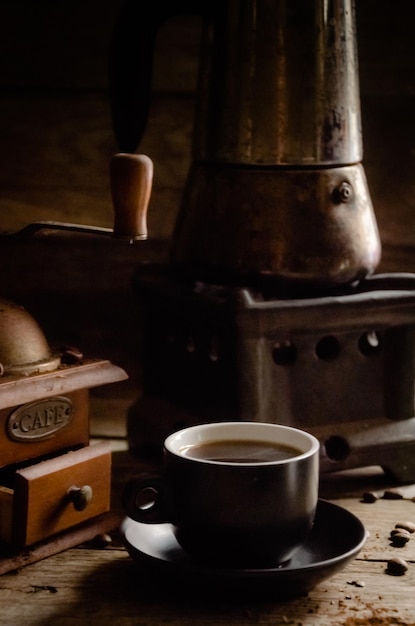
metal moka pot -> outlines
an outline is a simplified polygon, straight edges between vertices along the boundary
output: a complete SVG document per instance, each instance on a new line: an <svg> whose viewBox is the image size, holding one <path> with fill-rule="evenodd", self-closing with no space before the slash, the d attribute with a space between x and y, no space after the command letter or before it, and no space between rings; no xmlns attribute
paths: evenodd
<svg viewBox="0 0 415 626"><path fill-rule="evenodd" d="M169 16L180 13L202 13L203 30L193 138L193 156L171 244L171 265L186 274L202 279L219 281L267 278L324 289L353 282L373 273L380 259L379 236L362 163L362 147L354 7L352 0L266 0L155 1L142 4L134 0L126 0L114 37L111 70L113 124L121 151L132 153L136 151L145 127L151 80L151 63L157 27Z"/></svg>

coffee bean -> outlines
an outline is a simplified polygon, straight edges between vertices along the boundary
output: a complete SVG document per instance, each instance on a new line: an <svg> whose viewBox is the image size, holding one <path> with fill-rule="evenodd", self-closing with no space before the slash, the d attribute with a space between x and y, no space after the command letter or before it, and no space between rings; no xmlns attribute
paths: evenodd
<svg viewBox="0 0 415 626"><path fill-rule="evenodd" d="M408 532L402 531L404 532L399 532L391 536L391 540L394 546L401 547L405 545L410 539L410 536Z"/></svg>
<svg viewBox="0 0 415 626"><path fill-rule="evenodd" d="M112 539L110 535L106 533L103 533L99 534L89 542L89 545L94 548L101 549L105 548L111 545L112 543Z"/></svg>
<svg viewBox="0 0 415 626"><path fill-rule="evenodd" d="M386 490L383 495L383 498L391 500L401 499L405 498L403 493L400 489L396 488L393 488Z"/></svg>
<svg viewBox="0 0 415 626"><path fill-rule="evenodd" d="M403 575L408 570L408 566L407 562L403 559L399 557L394 557L388 561L387 568L387 573L392 575L399 576Z"/></svg>
<svg viewBox="0 0 415 626"><path fill-rule="evenodd" d="M346 584L352 585L356 587L362 588L365 587L365 583L364 581L354 580L352 581L348 581L348 583Z"/></svg>
<svg viewBox="0 0 415 626"><path fill-rule="evenodd" d="M415 523L408 521L404 521L406 522L402 522L396 523L395 528L398 529L402 529L412 534L413 533L415 532Z"/></svg>
<svg viewBox="0 0 415 626"><path fill-rule="evenodd" d="M362 502L367 503L372 503L376 502L379 498L377 494L374 492L364 492L362 496Z"/></svg>
<svg viewBox="0 0 415 626"><path fill-rule="evenodd" d="M409 531L406 530L401 528L395 527L395 528L391 530L390 535L392 537L398 534L404 534L408 536L408 538L410 538L410 534Z"/></svg>

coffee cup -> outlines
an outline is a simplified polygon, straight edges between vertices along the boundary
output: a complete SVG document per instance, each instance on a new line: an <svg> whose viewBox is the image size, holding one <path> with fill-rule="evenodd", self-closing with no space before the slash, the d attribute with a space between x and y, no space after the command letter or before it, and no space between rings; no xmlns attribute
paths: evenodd
<svg viewBox="0 0 415 626"><path fill-rule="evenodd" d="M305 540L313 525L318 498L319 466L319 442L313 435L295 428L271 423L245 422L222 422L196 425L171 434L164 442L164 462L160 473L140 475L126 485L123 495L124 509L132 519L145 523L171 523L178 542L197 562L219 566L251 568L272 567L287 561Z"/></svg>

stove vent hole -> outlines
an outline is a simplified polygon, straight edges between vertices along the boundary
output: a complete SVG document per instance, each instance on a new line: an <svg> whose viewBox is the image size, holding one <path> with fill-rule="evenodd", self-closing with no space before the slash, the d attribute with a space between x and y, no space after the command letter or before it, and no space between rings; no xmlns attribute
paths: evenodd
<svg viewBox="0 0 415 626"><path fill-rule="evenodd" d="M332 461L343 461L349 456L350 452L350 447L346 439L342 437L334 435L328 438L324 443L324 447L327 457Z"/></svg>
<svg viewBox="0 0 415 626"><path fill-rule="evenodd" d="M289 366L294 364L297 359L297 349L294 344L287 340L275 343L272 352L272 356L273 360L276 365L285 366Z"/></svg>
<svg viewBox="0 0 415 626"><path fill-rule="evenodd" d="M334 360L339 355L340 351L340 344L337 338L331 335L326 336L321 338L316 345L315 352L318 358L326 361L330 360Z"/></svg>
<svg viewBox="0 0 415 626"><path fill-rule="evenodd" d="M373 330L371 330L366 332L359 338L358 345L360 352L365 356L373 356L379 352L381 348L381 338L379 333Z"/></svg>

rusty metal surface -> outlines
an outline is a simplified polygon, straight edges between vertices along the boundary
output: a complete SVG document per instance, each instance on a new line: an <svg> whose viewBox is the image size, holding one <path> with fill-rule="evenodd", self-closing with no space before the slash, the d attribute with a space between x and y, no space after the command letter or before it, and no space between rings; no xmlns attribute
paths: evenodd
<svg viewBox="0 0 415 626"><path fill-rule="evenodd" d="M357 52L355 33L354 6L351 0L295 2L287 0L281 2L228 0L205 12L193 148L193 156L196 161L240 164L308 166L343 165L361 161L362 155Z"/></svg>
<svg viewBox="0 0 415 626"><path fill-rule="evenodd" d="M293 283L319 285L326 288L360 279L374 272L378 264L381 252L378 231L364 171L361 165L328 169L299 169L226 167L216 164L199 164L192 167L171 246L171 262L180 271L210 282L238 281L255 276L283 279Z"/></svg>
<svg viewBox="0 0 415 626"><path fill-rule="evenodd" d="M313 432L322 443L321 467L323 472L377 464L403 482L415 479L415 406L414 402L415 296L415 274L380 275L367 279L348 291L303 298L273 298L246 288L226 287L172 280L168 275L141 272L136 285L140 299L147 312L147 338L144 351L145 395L130 411L128 426L131 447L146 443L160 446L164 435L186 423L232 419L276 422L296 426Z"/></svg>
<svg viewBox="0 0 415 626"><path fill-rule="evenodd" d="M0 302L0 367L2 375L28 375L34 373L52 371L60 365L60 356L52 353L41 328L25 308L9 300L2 298Z"/></svg>

